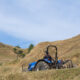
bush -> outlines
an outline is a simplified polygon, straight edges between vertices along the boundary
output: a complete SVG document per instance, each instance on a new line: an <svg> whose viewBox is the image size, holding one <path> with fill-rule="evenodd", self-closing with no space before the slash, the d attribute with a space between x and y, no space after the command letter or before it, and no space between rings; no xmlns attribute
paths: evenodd
<svg viewBox="0 0 80 80"><path fill-rule="evenodd" d="M24 57L25 57L25 55L22 50L19 50L18 53L19 56Z"/></svg>
<svg viewBox="0 0 80 80"><path fill-rule="evenodd" d="M22 54L24 52L21 50L19 50L17 54Z"/></svg>
<svg viewBox="0 0 80 80"><path fill-rule="evenodd" d="M31 43L28 49L28 53L30 53L30 52L34 47L33 43L32 45Z"/></svg>
<svg viewBox="0 0 80 80"><path fill-rule="evenodd" d="M23 53L20 55L23 57L25 57L25 54Z"/></svg>
<svg viewBox="0 0 80 80"><path fill-rule="evenodd" d="M17 48L13 48L15 54L16 52L17 56L17 61L18 59L18 57L25 57L25 55L22 50L18 50Z"/></svg>
<svg viewBox="0 0 80 80"><path fill-rule="evenodd" d="M15 48L13 48L15 54L16 52L17 54L17 49Z"/></svg>
<svg viewBox="0 0 80 80"><path fill-rule="evenodd" d="M20 46L16 46L16 48L22 48Z"/></svg>

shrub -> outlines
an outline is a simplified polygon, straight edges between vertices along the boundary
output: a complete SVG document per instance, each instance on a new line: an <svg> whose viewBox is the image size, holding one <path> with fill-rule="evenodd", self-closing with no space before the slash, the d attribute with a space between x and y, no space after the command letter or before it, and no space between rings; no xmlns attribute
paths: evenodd
<svg viewBox="0 0 80 80"><path fill-rule="evenodd" d="M13 48L15 54L16 52L17 54L17 48Z"/></svg>
<svg viewBox="0 0 80 80"><path fill-rule="evenodd" d="M20 46L16 46L16 48L22 48Z"/></svg>
<svg viewBox="0 0 80 80"><path fill-rule="evenodd" d="M15 54L16 52L17 57L17 61L19 57L25 57L25 55L22 50L18 50L17 48L13 48L14 52Z"/></svg>
<svg viewBox="0 0 80 80"><path fill-rule="evenodd" d="M22 54L24 52L21 50L19 50L17 54Z"/></svg>
<svg viewBox="0 0 80 80"><path fill-rule="evenodd" d="M28 49L28 53L30 53L30 52L34 47L33 43L32 45L31 43Z"/></svg>

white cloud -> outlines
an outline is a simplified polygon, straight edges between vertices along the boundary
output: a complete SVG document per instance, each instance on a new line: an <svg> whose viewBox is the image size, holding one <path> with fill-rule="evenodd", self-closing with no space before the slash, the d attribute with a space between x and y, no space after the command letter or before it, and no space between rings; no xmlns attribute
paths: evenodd
<svg viewBox="0 0 80 80"><path fill-rule="evenodd" d="M36 42L37 40L37 42L42 41L52 41L66 38L76 35L80 33L79 30L80 22L79 24L80 18L80 11L77 10L79 10L77 6L78 6L79 3L73 4L73 3L69 5L70 4L66 4L65 6L65 2L54 1L50 0L52 1L44 0L17 0L19 2L16 2L15 0L14 6L9 5L12 7L8 9L11 9L7 11L6 10L7 5L8 4L4 5L4 9L3 12L1 9L0 14L0 30L3 31L4 31L10 35L27 40L31 41L31 40ZM14 7L16 4L16 8ZM17 4L18 3L18 6ZM23 11L25 12L22 12Z"/></svg>
<svg viewBox="0 0 80 80"><path fill-rule="evenodd" d="M46 6L46 3L47 5L49 1L47 0L18 0L19 4L18 3L19 6L24 8L30 11L30 12L34 12L38 11L42 8Z"/></svg>

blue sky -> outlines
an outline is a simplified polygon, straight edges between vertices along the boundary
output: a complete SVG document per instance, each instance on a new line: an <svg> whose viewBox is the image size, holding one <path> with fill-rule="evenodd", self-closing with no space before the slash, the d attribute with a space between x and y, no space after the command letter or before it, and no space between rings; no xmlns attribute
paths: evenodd
<svg viewBox="0 0 80 80"><path fill-rule="evenodd" d="M80 0L0 0L0 42L2 42L6 44L12 45L14 46L19 45L23 48L24 48L28 47L30 43L36 44L40 42L49 41L63 40L77 35L80 34Z"/></svg>

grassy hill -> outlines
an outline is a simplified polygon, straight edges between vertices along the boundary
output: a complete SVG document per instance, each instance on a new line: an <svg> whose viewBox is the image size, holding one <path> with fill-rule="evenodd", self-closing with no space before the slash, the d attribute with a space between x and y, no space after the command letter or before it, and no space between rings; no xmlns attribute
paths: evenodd
<svg viewBox="0 0 80 80"><path fill-rule="evenodd" d="M22 60L20 64L29 64L30 62L37 61L39 59L43 58L43 57L45 53L46 47L49 45L56 45L58 48L58 55L59 59L64 59L62 60L66 59L70 59L74 62L73 63L78 65L79 67L80 65L80 35L79 35L75 37L73 37L73 38L61 41L49 42L44 42L40 43L36 46L34 48L31 52L30 54L26 55L25 59ZM54 53L51 53L52 56Z"/></svg>
<svg viewBox="0 0 80 80"><path fill-rule="evenodd" d="M6 45L2 43L0 43L0 63L4 62L2 63L4 63L12 60L16 58L16 55L13 51L13 47L8 45Z"/></svg>
<svg viewBox="0 0 80 80"><path fill-rule="evenodd" d="M0 64L5 63L16 60L17 56L15 52L14 54L14 49L15 47L1 43L0 44ZM26 54L27 53L27 49L23 50L25 49L17 48L17 50L22 50L24 54L25 53Z"/></svg>
<svg viewBox="0 0 80 80"><path fill-rule="evenodd" d="M35 46L30 53L26 55L26 57L22 59L14 65L12 61L12 65L8 65L10 64L6 65L0 66L0 80L80 80L80 35L77 36L70 39L60 41L50 42L42 42ZM63 60L67 59L71 59L73 62L73 63L78 65L78 67L77 68L69 69L54 70L50 70L35 72L22 72L21 70L21 66L22 64L26 64L27 67L29 63L34 61L38 61L36 60L43 58L45 53L46 47L49 45L56 45L58 48L58 55L59 59L63 59ZM11 52L7 52L4 48L3 52L4 54L5 55L1 54L2 52L0 51L0 55L2 55L8 58L6 54L5 53L6 51L8 55L9 53L9 57L14 54L11 47L7 47L7 49L10 48ZM24 50L25 52L27 51L25 50ZM51 53L50 53L51 55L53 54ZM3 56L2 58L4 59Z"/></svg>

